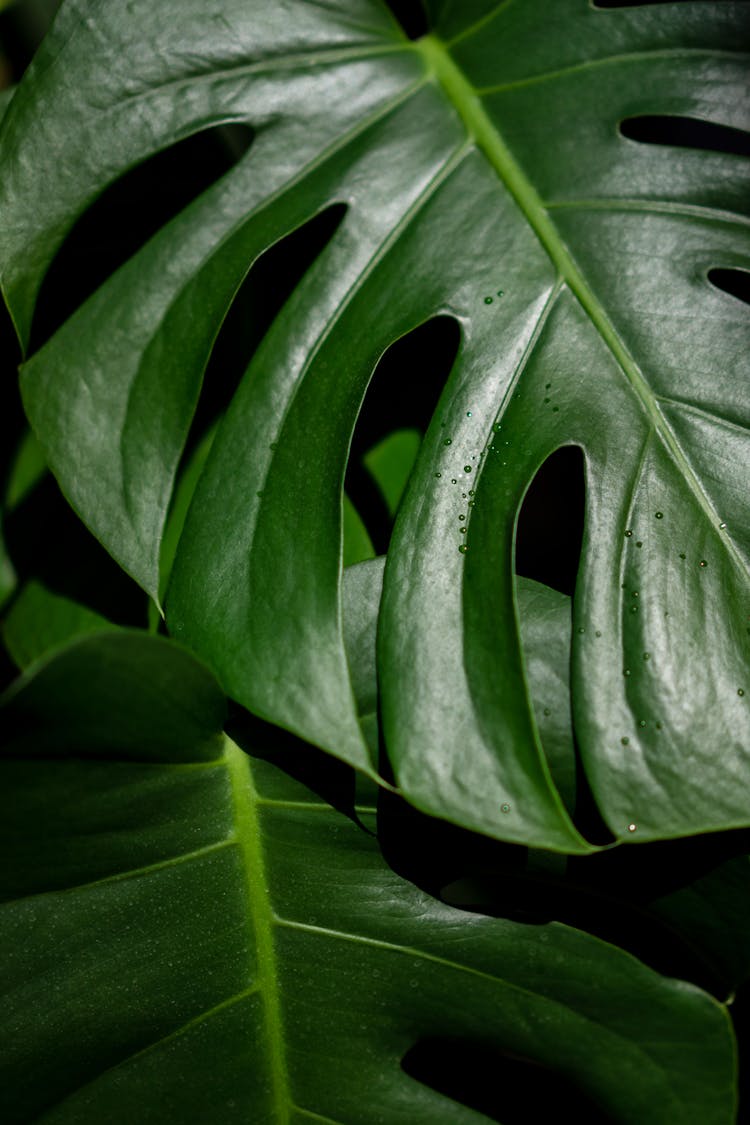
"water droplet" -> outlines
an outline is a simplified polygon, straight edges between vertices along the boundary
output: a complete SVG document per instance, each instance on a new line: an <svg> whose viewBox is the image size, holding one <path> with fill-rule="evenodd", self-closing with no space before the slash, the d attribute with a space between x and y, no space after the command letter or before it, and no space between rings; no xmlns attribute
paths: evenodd
<svg viewBox="0 0 750 1125"><path fill-rule="evenodd" d="M630 741L628 737L622 737L621 740L621 744L625 746L629 745L629 741Z"/></svg>
<svg viewBox="0 0 750 1125"><path fill-rule="evenodd" d="M631 614L636 614L638 611L638 606L636 605L631 605L630 610Z"/></svg>
<svg viewBox="0 0 750 1125"><path fill-rule="evenodd" d="M467 517L463 514L459 514L458 518L460 521L464 521L466 518Z"/></svg>
<svg viewBox="0 0 750 1125"><path fill-rule="evenodd" d="M500 297L504 296L504 291L501 289L497 291L497 296Z"/></svg>
<svg viewBox="0 0 750 1125"><path fill-rule="evenodd" d="M454 485L458 484L457 483L457 479L452 477L451 482Z"/></svg>
<svg viewBox="0 0 750 1125"><path fill-rule="evenodd" d="M453 443L451 438L447 438L445 439L444 440L444 445L449 446Z"/></svg>
<svg viewBox="0 0 750 1125"><path fill-rule="evenodd" d="M699 564L700 568L706 568L708 564L706 560L701 560Z"/></svg>
<svg viewBox="0 0 750 1125"><path fill-rule="evenodd" d="M463 554L467 553L468 547L465 543L461 543L458 548L459 552Z"/></svg>
<svg viewBox="0 0 750 1125"><path fill-rule="evenodd" d="M683 552L679 554L680 559L684 560L686 558L686 554Z"/></svg>
<svg viewBox="0 0 750 1125"><path fill-rule="evenodd" d="M577 631L578 631L579 634L584 634L585 632L585 627L579 627Z"/></svg>
<svg viewBox="0 0 750 1125"><path fill-rule="evenodd" d="M549 716L551 713L550 709L545 707L543 712L545 716Z"/></svg>
<svg viewBox="0 0 750 1125"><path fill-rule="evenodd" d="M490 296L486 296L484 299L484 303L488 305L492 304L494 299Z"/></svg>
<svg viewBox="0 0 750 1125"><path fill-rule="evenodd" d="M718 526L719 526L719 529L724 530L727 526L726 522L720 522Z"/></svg>
<svg viewBox="0 0 750 1125"><path fill-rule="evenodd" d="M597 637L601 637L601 631L597 630L595 633L596 638Z"/></svg>
<svg viewBox="0 0 750 1125"><path fill-rule="evenodd" d="M639 591L636 590L632 592L632 597L637 598L639 597Z"/></svg>
<svg viewBox="0 0 750 1125"><path fill-rule="evenodd" d="M633 531L629 529L625 531L625 537L629 537L628 538L632 537L633 532L631 532Z"/></svg>
<svg viewBox="0 0 750 1125"><path fill-rule="evenodd" d="M467 410L466 415L468 418L472 417L472 411L468 411Z"/></svg>
<svg viewBox="0 0 750 1125"><path fill-rule="evenodd" d="M475 504L475 500L471 499L468 502L468 506L472 508Z"/></svg>
<svg viewBox="0 0 750 1125"><path fill-rule="evenodd" d="M463 526L459 528L459 532L462 534L466 534L467 532L467 527Z"/></svg>
<svg viewBox="0 0 750 1125"><path fill-rule="evenodd" d="M634 833L637 829L637 827L635 823L630 823L628 826L628 831L632 833Z"/></svg>
<svg viewBox="0 0 750 1125"><path fill-rule="evenodd" d="M463 499L467 499L467 493L462 493L462 497Z"/></svg>
<svg viewBox="0 0 750 1125"><path fill-rule="evenodd" d="M636 547L638 548L642 548L643 544L643 542L641 541L636 541Z"/></svg>
<svg viewBox="0 0 750 1125"><path fill-rule="evenodd" d="M660 510L655 513L655 518L660 520L663 518L663 514Z"/></svg>
<svg viewBox="0 0 750 1125"><path fill-rule="evenodd" d="M739 688L737 692L738 696L742 697L746 694L745 693L744 689Z"/></svg>
<svg viewBox="0 0 750 1125"><path fill-rule="evenodd" d="M442 475L440 472L436 472L434 476L438 479L440 479Z"/></svg>
<svg viewBox="0 0 750 1125"><path fill-rule="evenodd" d="M631 670L626 668L625 670L624 668L623 674L624 676L629 677L631 676Z"/></svg>
<svg viewBox="0 0 750 1125"><path fill-rule="evenodd" d="M650 660L651 656L650 652L644 652L643 655L643 659L646 661Z"/></svg>
<svg viewBox="0 0 750 1125"><path fill-rule="evenodd" d="M464 468L464 472L469 474L472 470L472 466L470 465L465 465Z"/></svg>
<svg viewBox="0 0 750 1125"><path fill-rule="evenodd" d="M506 814L510 812L510 805L506 803L504 803L501 807L501 811Z"/></svg>
<svg viewBox="0 0 750 1125"><path fill-rule="evenodd" d="M468 496L474 496L475 494L475 490L469 490Z"/></svg>
<svg viewBox="0 0 750 1125"><path fill-rule="evenodd" d="M501 431L501 422L497 422L493 424L493 432L497 433Z"/></svg>
<svg viewBox="0 0 750 1125"><path fill-rule="evenodd" d="M646 720L642 719L638 722L639 727L644 728L646 725Z"/></svg>

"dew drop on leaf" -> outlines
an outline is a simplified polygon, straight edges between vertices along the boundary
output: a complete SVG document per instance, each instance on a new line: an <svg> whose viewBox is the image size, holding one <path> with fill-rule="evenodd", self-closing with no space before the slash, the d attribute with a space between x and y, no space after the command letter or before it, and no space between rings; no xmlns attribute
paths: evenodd
<svg viewBox="0 0 750 1125"><path fill-rule="evenodd" d="M444 440L444 445L449 446L453 443L451 438L447 438L445 439Z"/></svg>
<svg viewBox="0 0 750 1125"><path fill-rule="evenodd" d="M459 545L458 549L460 553L465 554L468 549L467 544L463 543Z"/></svg>
<svg viewBox="0 0 750 1125"><path fill-rule="evenodd" d="M631 670L629 669L624 669L623 673L625 677L630 677L631 675Z"/></svg>
<svg viewBox="0 0 750 1125"><path fill-rule="evenodd" d="M484 299L484 303L488 305L492 304L494 299L490 296L486 296Z"/></svg>
<svg viewBox="0 0 750 1125"><path fill-rule="evenodd" d="M469 474L472 470L472 466L470 465L465 465L464 468L464 472Z"/></svg>
<svg viewBox="0 0 750 1125"><path fill-rule="evenodd" d="M468 418L472 417L472 411L467 411L466 415Z"/></svg>
<svg viewBox="0 0 750 1125"><path fill-rule="evenodd" d="M708 564L706 560L701 560L699 564L700 568L706 568Z"/></svg>
<svg viewBox="0 0 750 1125"><path fill-rule="evenodd" d="M629 741L630 741L628 737L622 737L621 739L621 743L624 747L625 746L629 745Z"/></svg>
<svg viewBox="0 0 750 1125"><path fill-rule="evenodd" d="M650 652L644 652L643 655L643 659L646 661L650 660L651 655Z"/></svg>
<svg viewBox="0 0 750 1125"><path fill-rule="evenodd" d="M635 823L630 823L628 826L628 831L632 833L636 831L637 827Z"/></svg>
<svg viewBox="0 0 750 1125"><path fill-rule="evenodd" d="M631 532L633 531L629 529L625 531L625 537L629 537L628 538L632 537L633 532Z"/></svg>
<svg viewBox="0 0 750 1125"><path fill-rule="evenodd" d="M459 518L460 521L464 521L466 518L465 514L459 514L458 518Z"/></svg>
<svg viewBox="0 0 750 1125"><path fill-rule="evenodd" d="M501 811L504 813L509 813L510 811L510 805L506 803L504 803L501 807Z"/></svg>
<svg viewBox="0 0 750 1125"><path fill-rule="evenodd" d="M718 528L722 530L726 529L727 525L725 522L720 522L718 526L720 527Z"/></svg>
<svg viewBox="0 0 750 1125"><path fill-rule="evenodd" d="M737 692L738 696L742 697L746 694L745 693L744 689L739 688Z"/></svg>
<svg viewBox="0 0 750 1125"><path fill-rule="evenodd" d="M663 518L663 514L660 510L655 513L655 518L660 520Z"/></svg>

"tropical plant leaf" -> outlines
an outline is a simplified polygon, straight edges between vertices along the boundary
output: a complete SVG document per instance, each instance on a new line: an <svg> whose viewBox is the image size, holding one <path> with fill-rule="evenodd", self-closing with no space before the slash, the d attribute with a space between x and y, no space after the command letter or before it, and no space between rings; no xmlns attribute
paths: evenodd
<svg viewBox="0 0 750 1125"><path fill-rule="evenodd" d="M519 505L539 465L563 443L581 446L587 466L586 532L574 604L572 707L582 760L601 814L617 839L645 840L748 824L748 549L746 308L708 280L711 268L748 269L745 163L739 155L639 143L618 133L618 122L648 114L696 118L742 136L747 7L729 2L598 10L585 0L434 3L432 35L409 43L379 0L269 5L239 0L163 3L68 0L11 105L2 130L3 288L21 338L27 342L36 295L48 265L77 216L113 179L150 154L205 126L240 120L256 130L250 153L118 271L24 367L25 406L67 496L102 541L155 598L158 593L159 544L175 472L212 342L249 265L264 249L325 208L344 202L347 214L261 344L217 435L187 519L166 604L169 628L207 660L234 699L374 775L376 763L358 722L341 630L341 491L351 435L374 363L393 340L440 312L459 319L462 346L413 472L389 553L379 631L383 732L398 784L424 810L504 838L565 851L586 851L549 773L527 687L513 586L514 532ZM476 503L467 507L452 479L472 482Z"/></svg>
<svg viewBox="0 0 750 1125"><path fill-rule="evenodd" d="M2 637L4 645L17 666L23 670L53 649L67 643L75 637L113 628L111 623L94 611L65 597L54 594L39 582L29 581L20 591L2 625Z"/></svg>
<svg viewBox="0 0 750 1125"><path fill-rule="evenodd" d="M378 851L373 809L358 808L359 821L333 808L269 762L247 754L222 734L223 700L211 677L189 654L163 639L122 631L79 640L21 679L3 700L3 875L3 1076L0 1093L4 1121L89 1122L339 1121L478 1122L487 1118L440 1095L403 1072L399 1061L420 1036L449 1036L530 1058L573 1080L613 1121L666 1124L692 1118L714 1125L732 1121L734 1056L726 1011L699 989L658 975L608 944L558 924L532 926L464 914L433 900L390 871Z"/></svg>

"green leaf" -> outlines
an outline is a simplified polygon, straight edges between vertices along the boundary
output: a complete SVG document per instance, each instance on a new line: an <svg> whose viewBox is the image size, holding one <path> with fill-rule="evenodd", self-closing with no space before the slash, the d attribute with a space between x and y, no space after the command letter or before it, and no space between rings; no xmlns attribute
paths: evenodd
<svg viewBox="0 0 750 1125"><path fill-rule="evenodd" d="M343 548L343 565L347 567L374 557L375 552L367 530L359 514L348 496L343 494L343 522L342 526Z"/></svg>
<svg viewBox="0 0 750 1125"><path fill-rule="evenodd" d="M437 902L390 871L378 850L372 809L358 808L364 826L326 804L279 769L221 736L222 702L209 676L190 656L163 639L123 631L80 640L27 675L4 700L2 729L3 855L3 1070L0 1097L4 1121L93 1122L338 1121L480 1122L487 1119L420 1084L402 1070L399 1061L420 1036L446 1036L527 1057L568 1077L617 1122L659 1125L694 1118L709 1125L730 1125L733 1112L733 1045L725 1010L699 989L654 973L620 950L559 924L534 926L469 915Z"/></svg>
<svg viewBox="0 0 750 1125"><path fill-rule="evenodd" d="M9 653L19 668L24 669L51 650L64 644L76 637L113 628L111 623L94 611L67 598L54 594L37 581L29 581L23 588L14 602L2 626L2 639Z"/></svg>
<svg viewBox="0 0 750 1125"><path fill-rule="evenodd" d="M364 457L365 466L376 482L385 500L390 515L395 516L421 445L421 438L417 430L399 430L393 432L366 453Z"/></svg>
<svg viewBox="0 0 750 1125"><path fill-rule="evenodd" d="M733 154L638 143L618 134L619 121L644 114L684 116L744 129L745 59L736 50L750 18L743 5L703 3L601 10L581 0L503 3L432 4L433 33L407 42L379 0L275 6L247 0L165 3L76 0L66 4L11 104L2 128L3 289L24 342L44 272L77 216L126 169L194 131L231 120L249 123L257 132L249 154L131 258L24 367L24 403L65 493L110 552L156 598L159 544L177 466L213 340L244 275L262 251L324 209L346 202L343 223L288 300L257 352L218 432L185 524L167 600L168 627L209 662L232 698L373 775L377 764L359 725L342 635L341 492L352 433L372 370L390 343L437 314L454 315L462 328L462 346L403 499L389 555L378 633L384 741L400 787L422 809L504 839L569 852L589 849L569 818L545 758L526 681L512 573L517 510L538 467L562 444L583 449L587 482L586 531L573 611L571 703L582 762L603 818L617 839L640 841L747 825L750 772L748 425L746 307L707 280L711 267L748 268L745 163ZM469 510L451 480L471 480L477 501Z"/></svg>
<svg viewBox="0 0 750 1125"><path fill-rule="evenodd" d="M11 510L18 505L38 482L46 471L47 468L43 449L33 433L27 429L21 440L11 466L9 478L6 485L5 504L7 510Z"/></svg>

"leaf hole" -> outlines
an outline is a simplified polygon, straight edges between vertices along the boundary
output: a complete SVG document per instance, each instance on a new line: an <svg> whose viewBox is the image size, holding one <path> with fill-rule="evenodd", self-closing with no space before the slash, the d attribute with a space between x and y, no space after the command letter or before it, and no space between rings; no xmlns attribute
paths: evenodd
<svg viewBox="0 0 750 1125"><path fill-rule="evenodd" d="M750 134L740 129L691 117L672 115L640 115L620 121L619 130L622 136L640 143L706 150L743 156L750 156Z"/></svg>
<svg viewBox="0 0 750 1125"><path fill-rule="evenodd" d="M191 461L202 440L227 409L254 354L280 310L311 265L328 244L343 220L347 209L345 204L333 204L268 248L253 264L236 293L215 339L203 378L201 392L177 472L175 488L161 551L161 587L165 589L189 503L201 472L190 474Z"/></svg>
<svg viewBox="0 0 750 1125"><path fill-rule="evenodd" d="M344 489L358 511L367 514L367 529L377 554L387 552L396 511L418 449L454 363L460 343L460 329L456 318L443 315L433 318L408 332L388 347L377 364L359 413L351 444ZM394 431L402 435L401 440L393 441ZM411 441L402 436L412 434Z"/></svg>
<svg viewBox="0 0 750 1125"><path fill-rule="evenodd" d="M411 40L415 40L430 32L430 27L422 0L386 0L386 4L406 35Z"/></svg>
<svg viewBox="0 0 750 1125"><path fill-rule="evenodd" d="M111 184L77 221L55 256L40 289L31 329L31 351L39 348L100 285L149 241L153 235L229 171L250 149L254 130L243 124L227 124L202 130L149 157Z"/></svg>
<svg viewBox="0 0 750 1125"><path fill-rule="evenodd" d="M227 408L254 354L279 312L310 267L332 239L343 220L347 210L346 204L333 204L311 218L267 249L253 264L236 293L216 337L206 369L200 401L191 432L190 443L194 443Z"/></svg>
<svg viewBox="0 0 750 1125"><path fill-rule="evenodd" d="M560 1107L564 1105L566 1115L578 1125L614 1125L614 1120L567 1076L535 1061L481 1040L449 1037L425 1037L412 1046L402 1058L401 1066L406 1074L441 1094L504 1125L526 1125L530 1122L550 1120L560 1116Z"/></svg>
<svg viewBox="0 0 750 1125"><path fill-rule="evenodd" d="M584 525L585 493L584 461L582 452L577 446L565 446L553 452L539 468L527 490L517 518L515 542L515 571L517 575L533 579L565 594L573 595L579 565Z"/></svg>
<svg viewBox="0 0 750 1125"><path fill-rule="evenodd" d="M745 303L750 305L750 271L744 269L730 268L712 268L707 275L709 282L720 290Z"/></svg>

